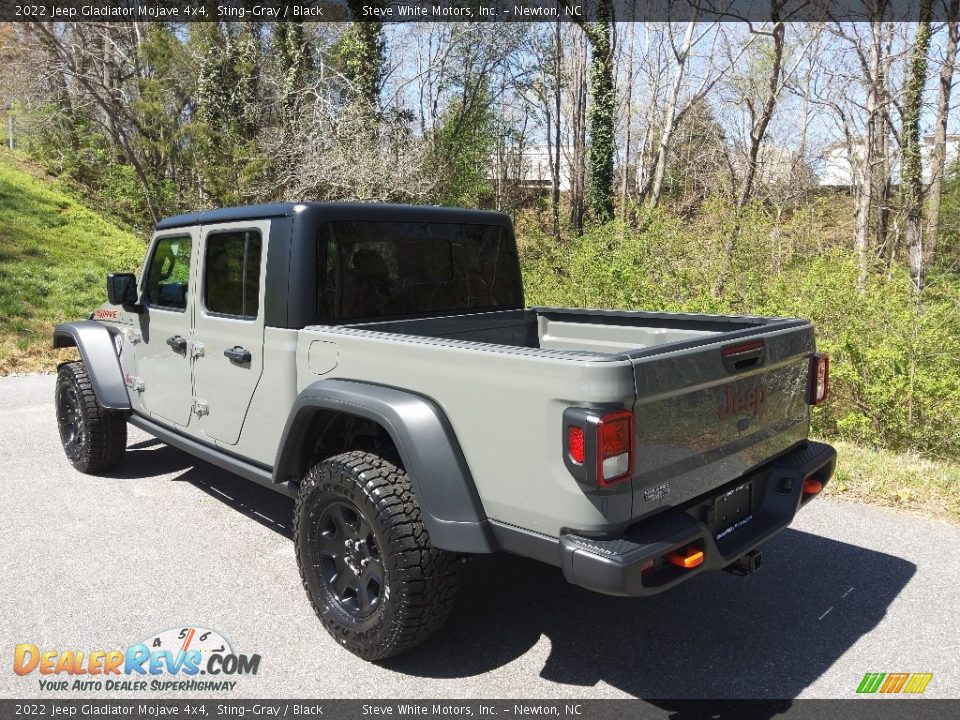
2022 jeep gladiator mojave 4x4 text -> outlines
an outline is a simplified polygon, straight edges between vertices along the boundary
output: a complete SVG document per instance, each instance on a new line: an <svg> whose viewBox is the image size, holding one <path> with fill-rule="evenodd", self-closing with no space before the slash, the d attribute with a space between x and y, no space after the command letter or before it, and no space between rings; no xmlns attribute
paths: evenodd
<svg viewBox="0 0 960 720"><path fill-rule="evenodd" d="M114 467L124 456L127 423L207 461L296 498L295 553L305 589L321 621L338 641L364 659L381 659L408 649L443 624L454 600L457 562L463 555L507 551L558 566L570 582L599 592L633 597L662 591L708 570L753 571L761 561L757 546L788 525L800 507L818 494L833 473L834 449L808 440L810 407L827 398L828 358L815 352L813 327L805 320L526 307L511 219L499 213L428 207L314 203L289 203L215 210L168 218L157 224L139 282L131 273L108 277L108 301L84 321L55 326L55 347L77 346L82 360L61 365L56 386L57 419L66 456L79 471L94 473Z"/></svg>

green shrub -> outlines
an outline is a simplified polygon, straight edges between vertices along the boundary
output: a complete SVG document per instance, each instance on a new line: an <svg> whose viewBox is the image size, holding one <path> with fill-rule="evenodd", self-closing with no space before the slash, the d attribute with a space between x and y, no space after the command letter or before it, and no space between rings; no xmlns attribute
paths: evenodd
<svg viewBox="0 0 960 720"><path fill-rule="evenodd" d="M843 438L899 450L908 448L939 455L960 455L960 281L946 274L931 276L921 304L912 297L909 273L898 265L869 277L862 291L857 289L857 259L851 251L830 240L822 214L830 209L814 205L779 221L761 207L749 207L738 217L717 202L688 222L660 211L640 215L637 230L611 224L590 229L580 238L559 245L540 231L520 223L522 260L528 304L804 317L815 321L818 347L831 354L831 402L814 412L814 432L825 437ZM733 250L728 260L724 248L733 236Z"/></svg>

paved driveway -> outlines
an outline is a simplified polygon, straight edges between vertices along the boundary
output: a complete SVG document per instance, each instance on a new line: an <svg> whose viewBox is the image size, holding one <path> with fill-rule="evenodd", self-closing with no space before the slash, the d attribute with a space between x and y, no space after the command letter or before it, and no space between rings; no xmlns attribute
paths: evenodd
<svg viewBox="0 0 960 720"><path fill-rule="evenodd" d="M461 595L448 625L421 649L378 666L364 663L332 643L313 615L300 584L290 538L292 503L288 499L230 475L132 430L125 464L106 478L76 474L63 457L54 420L52 376L0 378L0 527L4 527L0 603L0 697L40 695L36 674L19 678L10 669L15 644L29 642L47 648L93 650L127 646L164 629L192 624L222 631L240 652L262 654L260 674L240 679L232 697L532 698L573 697L850 697L865 672L933 672L926 696L960 698L960 529L950 524L880 508L822 500L802 511L794 526L766 545L762 571L744 579L720 572L702 576L664 595L634 600L603 597L567 585L558 570L508 555L477 558L463 567Z"/></svg>

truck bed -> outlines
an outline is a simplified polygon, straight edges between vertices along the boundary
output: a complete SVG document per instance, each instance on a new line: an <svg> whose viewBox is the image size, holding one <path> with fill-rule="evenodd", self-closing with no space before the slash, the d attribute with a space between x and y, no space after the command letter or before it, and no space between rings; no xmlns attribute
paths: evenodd
<svg viewBox="0 0 960 720"><path fill-rule="evenodd" d="M582 353L584 359L633 359L662 352L695 347L699 345L737 339L771 331L806 325L806 321L752 316L730 316L535 307L534 308L442 317L419 318L352 324L347 327L371 331L533 349Z"/></svg>
<svg viewBox="0 0 960 720"><path fill-rule="evenodd" d="M534 307L472 314L307 327L300 340L301 388L321 376L396 386L432 399L445 411L461 444L489 518L555 536L565 527L594 532L615 531L671 506L681 505L747 474L802 443L808 435L809 417L806 395L809 361L815 349L812 325L806 320ZM636 451L631 482L599 496L583 492L563 463L563 412L570 407L632 409Z"/></svg>

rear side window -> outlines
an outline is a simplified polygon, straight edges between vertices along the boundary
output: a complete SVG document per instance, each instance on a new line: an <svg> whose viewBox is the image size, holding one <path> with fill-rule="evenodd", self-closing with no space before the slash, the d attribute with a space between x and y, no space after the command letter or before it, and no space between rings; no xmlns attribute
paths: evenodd
<svg viewBox="0 0 960 720"><path fill-rule="evenodd" d="M258 316L259 308L261 253L261 234L257 231L211 233L207 236L204 263L204 303L207 310L212 313L253 320Z"/></svg>
<svg viewBox="0 0 960 720"><path fill-rule="evenodd" d="M496 225L362 221L334 221L323 226L319 232L318 269L319 316L323 320L333 322L447 312L477 311L522 305L522 287L514 245L508 229Z"/></svg>
<svg viewBox="0 0 960 720"><path fill-rule="evenodd" d="M189 285L190 262L192 250L192 240L190 236L162 237L155 244L149 267L146 273L146 299L149 304L155 307L180 311L185 310L187 304Z"/></svg>

